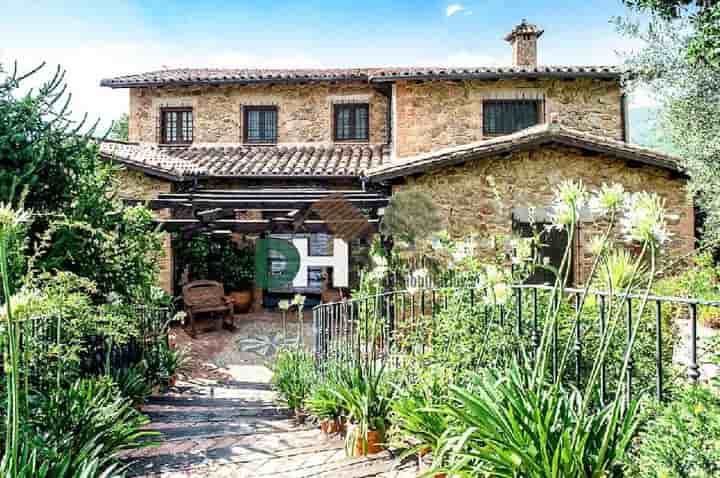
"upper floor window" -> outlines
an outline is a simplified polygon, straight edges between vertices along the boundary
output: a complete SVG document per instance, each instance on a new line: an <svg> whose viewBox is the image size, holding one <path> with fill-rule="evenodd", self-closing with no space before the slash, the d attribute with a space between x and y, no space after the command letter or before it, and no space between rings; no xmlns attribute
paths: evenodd
<svg viewBox="0 0 720 478"><path fill-rule="evenodd" d="M243 117L244 131L244 142L249 143L273 143L277 142L277 107L273 106L245 106L243 109L244 119Z"/></svg>
<svg viewBox="0 0 720 478"><path fill-rule="evenodd" d="M164 144L188 144L192 143L193 137L193 115L192 108L186 108L163 108L161 111L161 142Z"/></svg>
<svg viewBox="0 0 720 478"><path fill-rule="evenodd" d="M483 134L487 136L509 134L530 127L539 123L541 113L540 102L535 100L493 100L483 102Z"/></svg>
<svg viewBox="0 0 720 478"><path fill-rule="evenodd" d="M335 141L367 141L369 138L369 104L336 104L334 107L334 137Z"/></svg>

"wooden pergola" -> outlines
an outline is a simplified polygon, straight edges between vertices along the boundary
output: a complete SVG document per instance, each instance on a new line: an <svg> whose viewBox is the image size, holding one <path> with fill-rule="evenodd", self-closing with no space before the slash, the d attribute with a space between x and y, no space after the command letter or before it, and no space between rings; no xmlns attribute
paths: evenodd
<svg viewBox="0 0 720 478"><path fill-rule="evenodd" d="M170 218L158 220L166 232L217 231L257 234L262 233L333 233L342 237L347 237L357 233L377 232L381 210L388 205L389 196L381 191L280 188L260 188L231 190L213 189L199 189L188 192L162 193L148 205L154 210L167 209L171 211ZM256 218L241 218L242 212L254 211Z"/></svg>

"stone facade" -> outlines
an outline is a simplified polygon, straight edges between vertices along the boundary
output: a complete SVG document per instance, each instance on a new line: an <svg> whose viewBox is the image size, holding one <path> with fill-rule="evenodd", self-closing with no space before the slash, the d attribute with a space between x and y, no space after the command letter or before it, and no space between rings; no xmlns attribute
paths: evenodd
<svg viewBox="0 0 720 478"><path fill-rule="evenodd" d="M561 125L582 131L621 140L624 135L622 107L622 93L618 82L588 79L569 80L545 80L462 81L398 82L395 88L394 122L395 152L399 158L483 140L482 107L484 100L501 99L540 99L543 106L542 117L546 123L556 116Z"/></svg>
<svg viewBox="0 0 720 478"><path fill-rule="evenodd" d="M156 198L158 194L171 192L173 184L168 181L151 177L139 172L125 169L116 174L116 179L119 185L119 193L121 198L135 200L148 200ZM163 256L160 262L160 271L158 279L158 285L171 295L173 292L173 259L170 236L166 235L163 244ZM157 216L162 219L171 217L171 213L167 208L156 212Z"/></svg>
<svg viewBox="0 0 720 478"><path fill-rule="evenodd" d="M544 146L532 151L516 153L509 157L498 157L473 161L428 172L395 185L394 191L411 189L428 192L440 209L449 233L456 238L478 235L480 248L490 248L495 238L511 236L514 209L527 207L546 208L552 203L554 186L566 179L581 179L591 191L597 189L604 183L620 182L629 192L644 191L656 192L665 199L668 212L676 217L671 222L672 240L665 249L667 254L675 258L690 253L694 246L694 215L692 203L687 194L685 180L673 176L666 170L648 166L630 167L622 160L601 155L587 155L576 149L557 146ZM576 243L578 248L575 276L577 281L582 281L589 271L591 255L587 249L590 237L599 233L603 225L588 221L580 225ZM621 242L620 232L615 230L616 241Z"/></svg>
<svg viewBox="0 0 720 478"><path fill-rule="evenodd" d="M194 109L194 143L228 143L237 144L242 142L242 105L274 105L278 107L278 143L332 143L332 117L333 105L339 103L369 103L369 143L386 143L388 98L366 83L345 84L321 83L301 85L258 85L244 86L161 88L130 88L129 140L133 142L157 143L159 138L159 115L161 107L188 106Z"/></svg>

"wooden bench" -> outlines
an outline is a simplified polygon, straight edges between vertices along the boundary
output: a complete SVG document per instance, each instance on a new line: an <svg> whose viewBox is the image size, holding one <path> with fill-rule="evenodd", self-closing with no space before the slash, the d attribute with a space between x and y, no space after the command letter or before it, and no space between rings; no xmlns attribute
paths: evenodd
<svg viewBox="0 0 720 478"><path fill-rule="evenodd" d="M224 288L222 284L218 282L205 280L198 280L186 284L183 288L183 299L190 326L189 334L194 337L197 333L195 325L195 316L198 314L210 314L214 315L221 314L221 319L217 328L218 330L225 323L233 327L233 300L229 297L225 296Z"/></svg>

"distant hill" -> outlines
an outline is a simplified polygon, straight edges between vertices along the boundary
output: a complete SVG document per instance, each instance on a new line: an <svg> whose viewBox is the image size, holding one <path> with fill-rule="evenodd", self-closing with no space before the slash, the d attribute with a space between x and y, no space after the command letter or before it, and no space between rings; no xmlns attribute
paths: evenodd
<svg viewBox="0 0 720 478"><path fill-rule="evenodd" d="M631 107L628 111L628 119L630 142L649 148L672 154L674 153L674 149L670 143L664 138L661 130L657 125L657 120L660 115L660 111L658 108L646 107Z"/></svg>

